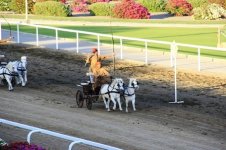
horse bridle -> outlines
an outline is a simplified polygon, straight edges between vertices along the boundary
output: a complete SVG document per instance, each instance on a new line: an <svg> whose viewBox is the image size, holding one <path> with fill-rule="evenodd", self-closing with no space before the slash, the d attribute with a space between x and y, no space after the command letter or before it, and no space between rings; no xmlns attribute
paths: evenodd
<svg viewBox="0 0 226 150"><path fill-rule="evenodd" d="M120 93L121 90L120 89L116 89L115 86L116 84L118 86L119 88L120 84L119 83L115 84L114 85L112 88L111 84L109 85L107 91L108 89L108 92L104 94L116 93ZM112 89L110 92L109 87L111 87ZM115 90L117 91L114 91ZM110 97L110 96L109 95L109 97Z"/></svg>
<svg viewBox="0 0 226 150"><path fill-rule="evenodd" d="M130 84L133 86L131 87L128 86L125 90L127 90L128 94L124 93L126 96L131 96L135 95L135 92L136 88L134 83ZM130 94L128 90L128 88L133 88L134 89L134 93ZM137 84L138 86L139 84L138 80L137 82L136 80Z"/></svg>

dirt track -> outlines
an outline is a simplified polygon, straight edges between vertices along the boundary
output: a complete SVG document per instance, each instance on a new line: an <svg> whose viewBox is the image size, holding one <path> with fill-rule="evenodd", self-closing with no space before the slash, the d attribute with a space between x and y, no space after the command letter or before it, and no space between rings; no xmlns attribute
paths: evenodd
<svg viewBox="0 0 226 150"><path fill-rule="evenodd" d="M0 45L0 54L5 54L9 60L19 59L23 55L28 55L28 85L24 88L16 86L14 92L8 92L6 87L0 85L0 118L2 118L43 128L107 144L125 149L143 149L147 150L152 149L192 149L221 150L225 149L226 145L226 78L215 77L193 72L193 73L178 71L178 99L186 102L183 104L169 104L168 102L174 100L173 70L152 65L148 66L143 66L135 64L117 61L116 68L116 76L121 77L128 83L127 77L136 77L141 83L139 91L137 91L137 111L128 113L117 111L107 112L104 108L104 103L94 104L93 109L90 111L85 108L77 108L75 101L76 85L87 78L85 74L87 70L84 66L84 57L69 53L62 53L51 50L47 50L31 47L26 48L18 45ZM0 131L0 137L8 141L21 138L22 134L18 133L19 136L11 136L12 132L8 127L1 126ZM50 149L65 149L62 144L60 148L60 146L53 142ZM106 65L110 66L109 71L112 67L111 62L106 61Z"/></svg>

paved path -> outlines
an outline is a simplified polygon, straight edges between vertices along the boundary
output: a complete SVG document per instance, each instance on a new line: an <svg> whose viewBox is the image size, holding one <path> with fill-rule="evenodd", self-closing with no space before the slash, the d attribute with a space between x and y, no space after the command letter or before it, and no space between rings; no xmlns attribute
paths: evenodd
<svg viewBox="0 0 226 150"><path fill-rule="evenodd" d="M201 72L204 73L213 74L217 76L226 76L226 60L209 58L205 57L201 57ZM153 49L149 49L148 54L148 64L153 64L160 65L166 67L171 67L170 57L170 53L166 52L161 52ZM180 69L188 69L195 72L198 71L198 58L195 56L188 55L182 54L178 54L177 59L177 68ZM123 59L136 61L138 62L145 63L145 52L144 48L141 48L123 47L122 55ZM76 39L74 40L63 39L59 39L59 50L64 50L77 52L76 49ZM55 43L56 41L54 37L42 36L39 35L39 46L44 47L56 49L56 45ZM24 33L20 32L20 42L26 44L36 45L36 35L34 34ZM91 48L93 47L97 47L97 43L93 42L83 41L79 41L79 52L85 54L89 53ZM100 49L101 54L110 54L112 51L112 45L101 44ZM116 45L115 44L115 48L116 58L120 59L121 57L120 51L120 47ZM2 36L3 39L8 37L9 35L9 31L3 29ZM12 33L14 37L13 41L16 42L17 40L16 32L12 32Z"/></svg>

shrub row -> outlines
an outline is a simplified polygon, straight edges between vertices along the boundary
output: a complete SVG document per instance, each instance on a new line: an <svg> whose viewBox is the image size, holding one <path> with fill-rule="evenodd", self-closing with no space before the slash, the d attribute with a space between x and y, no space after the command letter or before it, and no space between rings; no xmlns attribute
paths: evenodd
<svg viewBox="0 0 226 150"><path fill-rule="evenodd" d="M166 3L167 5L167 0L138 0L138 4L139 3L143 6L147 8L149 12L161 12L165 11Z"/></svg>
<svg viewBox="0 0 226 150"><path fill-rule="evenodd" d="M38 15L51 16L60 16L64 17L69 16L71 15L71 11L69 7L70 6L67 6L60 2L52 1L48 1L44 2L39 2L34 5L34 14Z"/></svg>
<svg viewBox="0 0 226 150"><path fill-rule="evenodd" d="M141 5L137 3L133 0L122 0L122 2L121 3L117 3L114 8L113 11L114 16L118 18L135 19L148 19L150 18L150 14L147 9L148 8L146 8Z"/></svg>
<svg viewBox="0 0 226 150"><path fill-rule="evenodd" d="M12 0L9 4L10 9L16 12L17 13L25 13L25 0ZM33 7L34 3L33 0L28 0L28 12L31 13L33 12Z"/></svg>
<svg viewBox="0 0 226 150"><path fill-rule="evenodd" d="M166 10L171 14L178 16L188 16L192 14L192 12L191 14L193 8L191 4L185 0L169 0L166 6Z"/></svg>
<svg viewBox="0 0 226 150"><path fill-rule="evenodd" d="M0 3L0 11L9 11L10 10L9 3L12 1L10 0L1 0Z"/></svg>
<svg viewBox="0 0 226 150"><path fill-rule="evenodd" d="M95 3L89 6L90 13L93 15L100 16L111 16L113 15L112 11L113 13L114 4L112 3L100 2L96 2L98 3Z"/></svg>

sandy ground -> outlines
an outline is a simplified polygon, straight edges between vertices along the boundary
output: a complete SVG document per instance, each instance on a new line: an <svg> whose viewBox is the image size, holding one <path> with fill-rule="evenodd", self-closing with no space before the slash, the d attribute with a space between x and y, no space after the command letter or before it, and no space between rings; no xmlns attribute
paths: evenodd
<svg viewBox="0 0 226 150"><path fill-rule="evenodd" d="M95 103L92 110L85 108L77 108L75 97L76 91L80 88L75 85L87 80L86 73L88 69L84 67L84 56L81 56L67 52L62 52L46 49L42 49L30 46L25 46L13 44L8 45L0 45L0 54L4 54L10 60L18 60L23 55L28 56L28 83L26 87L16 86L13 92L7 91L7 86L0 85L0 118L7 119L18 122L75 136L125 149L136 150L164 149L209 150L224 150L226 145L226 77L218 77L200 73L188 71L178 71L178 100L183 100L185 104L169 104L168 101L174 101L174 90L173 69L169 69L153 65L145 66L129 62L116 61L116 67L115 76L123 78L126 83L129 77L137 78L140 83L140 88L137 92L137 99L136 103L137 111L133 112L130 105L130 113L120 112L119 110L108 112L105 110L103 102ZM25 131L20 131L16 128L0 125L0 137L7 141L20 140L24 139ZM32 139L36 143L41 143L47 148L57 150L61 150L66 149L67 143L48 137L46 143L42 138ZM109 71L113 70L112 61L105 61L105 65L108 66ZM124 103L123 107L125 111Z"/></svg>

